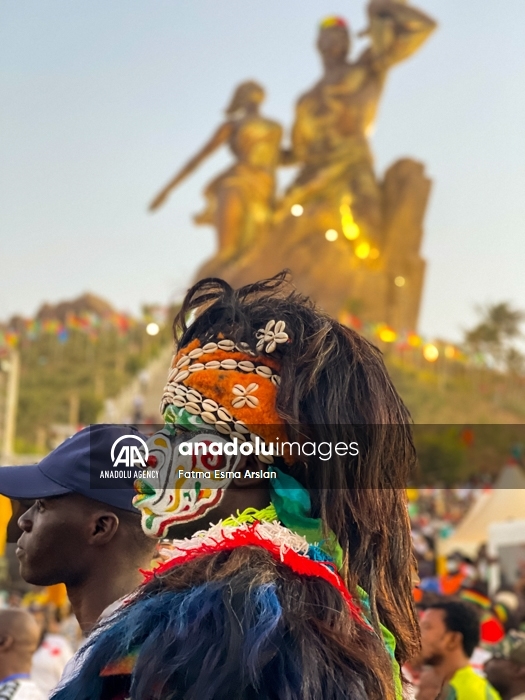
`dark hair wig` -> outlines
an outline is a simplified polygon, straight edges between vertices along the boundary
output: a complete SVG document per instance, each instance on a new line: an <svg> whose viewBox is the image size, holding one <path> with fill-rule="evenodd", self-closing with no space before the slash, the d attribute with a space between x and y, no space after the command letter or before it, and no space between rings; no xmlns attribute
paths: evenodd
<svg viewBox="0 0 525 700"><path fill-rule="evenodd" d="M263 328L271 320L284 320L291 342L279 345L273 355L281 364L281 382L277 398L277 411L287 423L290 439L349 443L357 440L360 454L355 457L334 454L328 463L317 456L303 458L287 470L311 492L314 513L337 537L344 554L343 576L351 591L358 585L368 591L374 624L378 627L380 620L394 635L397 641L396 656L400 664L419 653L420 635L411 595L414 566L405 488L416 459L409 414L391 381L379 350L356 332L342 325L317 308L312 301L298 293L289 282L287 272L235 290L223 280L212 278L201 280L189 290L174 323L174 333L179 349L197 337L203 343L217 338L220 333L236 342L245 342L255 351L257 330Z"/></svg>

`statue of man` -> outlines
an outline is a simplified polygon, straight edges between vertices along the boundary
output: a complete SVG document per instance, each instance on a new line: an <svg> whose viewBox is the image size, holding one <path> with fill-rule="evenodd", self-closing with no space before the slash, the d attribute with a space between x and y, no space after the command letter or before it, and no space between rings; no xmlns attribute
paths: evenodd
<svg viewBox="0 0 525 700"><path fill-rule="evenodd" d="M346 21L337 17L329 17L321 23L317 45L324 67L323 75L316 85L298 100L292 136L292 149L283 154L283 164L299 163L302 169L282 200L278 217L282 219L288 216L293 205L301 205L306 213L298 232L302 235L332 228L365 245L364 251L381 248L381 204L380 189L374 172L373 159L367 137L373 125L388 71L392 66L410 56L424 43L437 25L429 16L399 0L371 0L368 6L369 28L362 33L369 36L370 44L354 62L349 61L350 35ZM345 231L345 218L350 227Z"/></svg>

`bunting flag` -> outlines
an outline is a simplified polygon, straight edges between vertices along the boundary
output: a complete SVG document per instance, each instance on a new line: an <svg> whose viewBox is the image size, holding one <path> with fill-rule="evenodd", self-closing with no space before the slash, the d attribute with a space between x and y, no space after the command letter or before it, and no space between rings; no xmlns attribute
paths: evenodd
<svg viewBox="0 0 525 700"><path fill-rule="evenodd" d="M138 326L141 322L128 315L116 313L103 317L90 312L79 315L69 314L63 322L57 319L47 319L42 321L37 319L24 319L22 328L16 329L0 329L0 348L15 348L22 340L35 341L43 335L50 335L56 337L61 344L68 341L72 331L84 333L93 341L97 339L101 330L114 329L120 334L125 335L132 329Z"/></svg>

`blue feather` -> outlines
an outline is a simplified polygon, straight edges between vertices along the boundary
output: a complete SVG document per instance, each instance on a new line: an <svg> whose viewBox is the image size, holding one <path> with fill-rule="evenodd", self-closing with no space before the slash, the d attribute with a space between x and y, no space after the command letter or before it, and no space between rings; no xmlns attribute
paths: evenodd
<svg viewBox="0 0 525 700"><path fill-rule="evenodd" d="M248 585L245 577L241 575L181 591L171 590L157 591L135 600L93 634L84 652L82 665L78 673L53 696L53 700L101 700L105 681L99 674L108 664L121 659L138 648L139 652L131 680L130 698L136 700L156 698L194 700L315 700L321 697L332 700L366 699L358 678L341 688L339 673L329 664L315 635L294 636L293 614L289 611L285 620L277 584Z"/></svg>

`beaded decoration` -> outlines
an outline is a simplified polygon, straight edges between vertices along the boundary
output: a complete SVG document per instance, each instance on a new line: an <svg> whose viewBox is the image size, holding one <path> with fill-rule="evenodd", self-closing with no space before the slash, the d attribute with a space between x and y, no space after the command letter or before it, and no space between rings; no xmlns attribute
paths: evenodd
<svg viewBox="0 0 525 700"><path fill-rule="evenodd" d="M244 344L236 344L230 339L221 339L216 342L209 342L202 346L199 340L195 339L174 356L161 402L160 410L166 422L192 426L205 425L230 439L237 438L239 442L266 443L287 439L285 424L275 409L277 390L280 384L279 363L273 358L256 355ZM266 344L266 352L272 352L279 343L288 342L289 337L284 331L284 322L270 322L260 332L259 343ZM268 464L273 462L273 457L260 454L260 460Z"/></svg>
<svg viewBox="0 0 525 700"><path fill-rule="evenodd" d="M146 583L169 572L172 568L202 556L235 549L242 546L253 546L263 548L277 560L289 567L297 574L322 578L333 585L342 595L353 617L362 624L371 629L370 625L363 615L360 605L352 597L338 572L333 560L325 556L321 560L306 539L280 524L277 520L273 521L254 519L261 513L250 513L246 519L242 513L236 523L235 518L220 522L206 530L195 533L191 538L173 541L169 550L169 559L152 571L143 572ZM262 515L268 517L270 513Z"/></svg>

